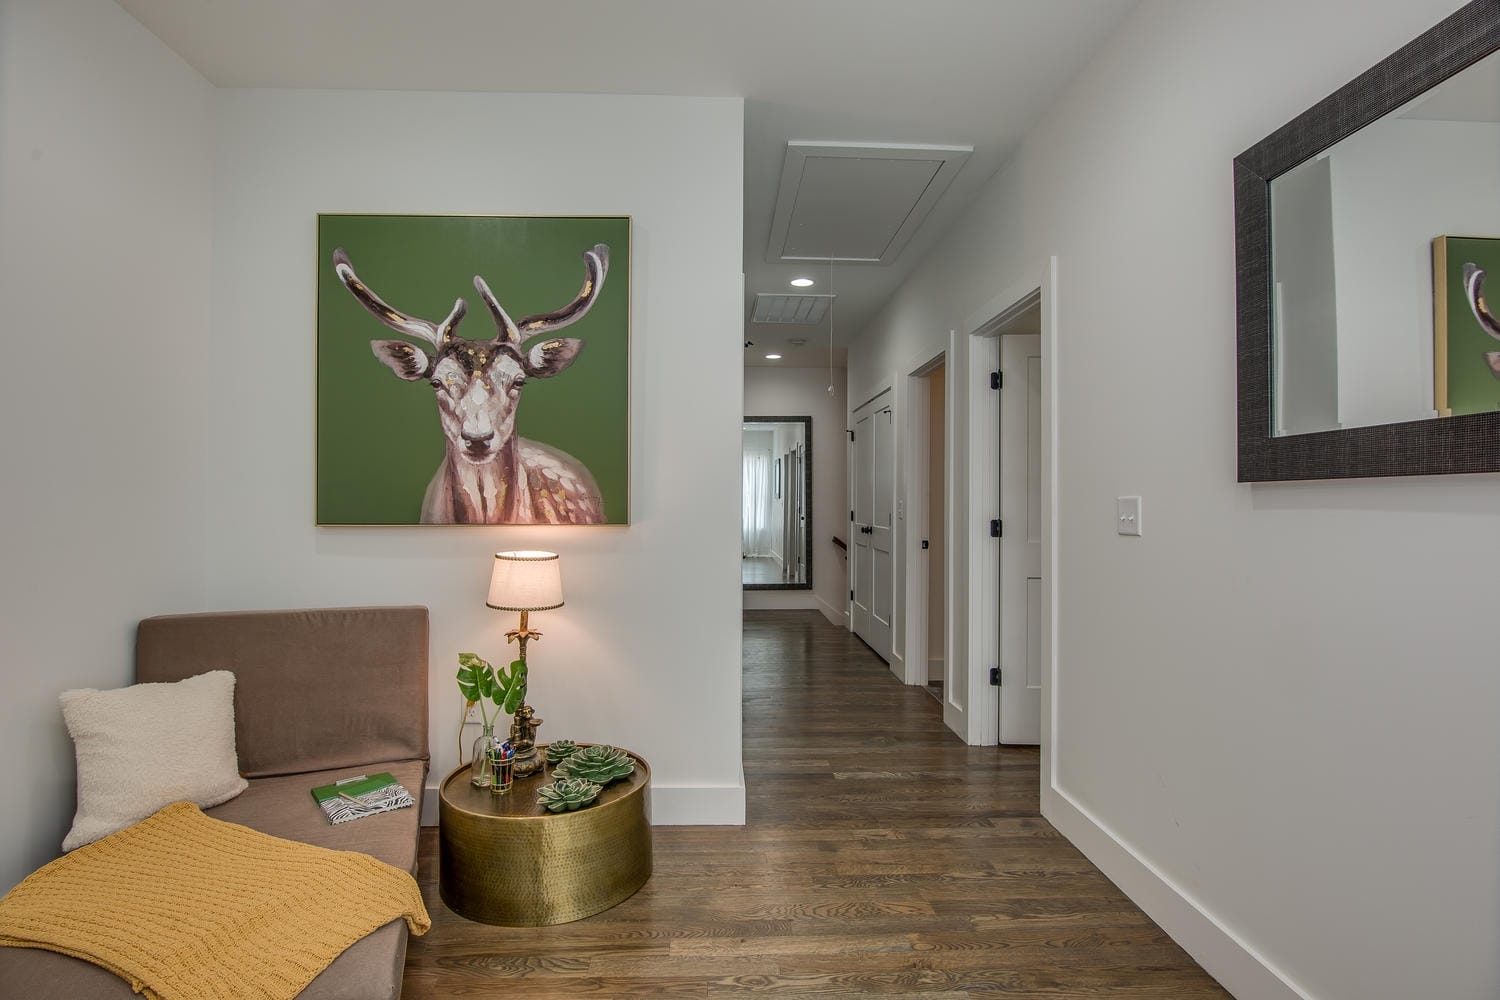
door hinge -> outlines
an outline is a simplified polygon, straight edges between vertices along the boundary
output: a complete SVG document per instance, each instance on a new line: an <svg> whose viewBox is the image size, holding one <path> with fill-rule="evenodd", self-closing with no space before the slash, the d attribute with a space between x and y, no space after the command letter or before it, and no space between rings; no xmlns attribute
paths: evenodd
<svg viewBox="0 0 1500 1000"><path fill-rule="evenodd" d="M855 440L855 433L853 429L848 430L849 439L851 442Z"/></svg>
<svg viewBox="0 0 1500 1000"><path fill-rule="evenodd" d="M997 666L989 668L989 682L991 686L1000 686L1001 682L1001 668Z"/></svg>
<svg viewBox="0 0 1500 1000"><path fill-rule="evenodd" d="M990 373L990 388L993 390L1000 390L1003 386L1003 372L999 371L994 371Z"/></svg>
<svg viewBox="0 0 1500 1000"><path fill-rule="evenodd" d="M923 539L921 542L921 547L924 551L929 549L929 540Z"/></svg>
<svg viewBox="0 0 1500 1000"><path fill-rule="evenodd" d="M855 593L852 589L849 593L849 598L852 602L855 597Z"/></svg>
<svg viewBox="0 0 1500 1000"><path fill-rule="evenodd" d="M852 523L855 519L855 512L851 509L849 513L849 519Z"/></svg>
<svg viewBox="0 0 1500 1000"><path fill-rule="evenodd" d="M996 518L990 521L990 536L993 538L1001 538L1003 534L1003 525L1001 519Z"/></svg>

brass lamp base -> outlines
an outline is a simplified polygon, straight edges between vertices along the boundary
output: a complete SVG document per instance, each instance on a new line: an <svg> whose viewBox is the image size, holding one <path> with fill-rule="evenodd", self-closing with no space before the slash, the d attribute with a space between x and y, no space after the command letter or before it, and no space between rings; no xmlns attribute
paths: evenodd
<svg viewBox="0 0 1500 1000"><path fill-rule="evenodd" d="M534 710L525 703L523 691L523 702L514 715L510 731L510 743L515 750L514 773L516 777L524 777L542 769L542 762L536 751L536 732L544 720L534 715ZM507 642L516 641L519 646L518 658L525 670L527 642L541 638L542 633L529 628L528 612L522 610L518 628L507 633Z"/></svg>

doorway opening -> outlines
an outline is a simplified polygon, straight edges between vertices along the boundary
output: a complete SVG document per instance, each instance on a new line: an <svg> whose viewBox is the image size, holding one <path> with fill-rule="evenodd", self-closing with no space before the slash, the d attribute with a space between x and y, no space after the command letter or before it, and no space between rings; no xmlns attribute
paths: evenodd
<svg viewBox="0 0 1500 1000"><path fill-rule="evenodd" d="M947 461L947 353L937 355L909 376L912 446L910 498L912 545L908 552L909 572L916 586L907 588L909 604L907 654L910 658L909 683L919 683L942 704L948 658L949 540L947 536L948 478L951 473Z"/></svg>
<svg viewBox="0 0 1500 1000"><path fill-rule="evenodd" d="M1055 671L1056 581L1055 479L1056 471L1056 258L1051 258L1036 277L978 309L964 326L970 365L962 463L968 474L968 511L953 544L967 544L962 634L962 681L969 695L961 711L954 711L949 725L972 745L1042 745L1043 771L1048 771L1052 675ZM945 703L945 721L957 700L949 694Z"/></svg>

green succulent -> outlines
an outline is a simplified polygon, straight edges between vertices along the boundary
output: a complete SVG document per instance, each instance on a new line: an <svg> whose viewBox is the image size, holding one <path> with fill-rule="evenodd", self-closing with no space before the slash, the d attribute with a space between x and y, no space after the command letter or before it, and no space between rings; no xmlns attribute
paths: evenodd
<svg viewBox="0 0 1500 1000"><path fill-rule="evenodd" d="M601 745L593 745L577 750L556 767L554 774L560 778L579 778L604 786L632 774L635 769L635 761L628 753L613 747Z"/></svg>
<svg viewBox="0 0 1500 1000"><path fill-rule="evenodd" d="M549 765L558 765L578 750L577 744L573 740L564 739L551 742L546 749L546 760Z"/></svg>
<svg viewBox="0 0 1500 1000"><path fill-rule="evenodd" d="M574 778L563 778L539 789L538 802L551 812L574 811L590 804L597 798L602 789L600 785L586 780Z"/></svg>

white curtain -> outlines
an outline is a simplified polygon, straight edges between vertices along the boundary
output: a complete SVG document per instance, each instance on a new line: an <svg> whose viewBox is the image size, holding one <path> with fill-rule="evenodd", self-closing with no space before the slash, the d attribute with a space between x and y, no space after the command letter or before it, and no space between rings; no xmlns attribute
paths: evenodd
<svg viewBox="0 0 1500 1000"><path fill-rule="evenodd" d="M742 499L742 551L745 556L767 556L771 554L771 512L773 489L771 455L769 451L747 450L743 453Z"/></svg>

